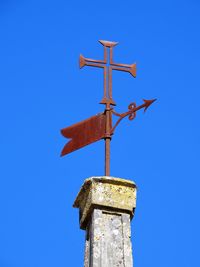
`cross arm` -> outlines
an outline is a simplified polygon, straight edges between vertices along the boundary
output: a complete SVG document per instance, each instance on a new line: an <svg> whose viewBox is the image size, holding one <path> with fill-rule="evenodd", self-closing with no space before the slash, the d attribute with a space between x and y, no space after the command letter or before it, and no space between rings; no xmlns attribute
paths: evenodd
<svg viewBox="0 0 200 267"><path fill-rule="evenodd" d="M106 60L93 60L95 59L86 58L82 55L80 55L79 62L79 67L81 68L85 66L92 66L96 67L103 68L106 63Z"/></svg>
<svg viewBox="0 0 200 267"><path fill-rule="evenodd" d="M109 67L113 70L128 72L135 78L136 76L136 63L130 65L126 64L117 64L114 63Z"/></svg>

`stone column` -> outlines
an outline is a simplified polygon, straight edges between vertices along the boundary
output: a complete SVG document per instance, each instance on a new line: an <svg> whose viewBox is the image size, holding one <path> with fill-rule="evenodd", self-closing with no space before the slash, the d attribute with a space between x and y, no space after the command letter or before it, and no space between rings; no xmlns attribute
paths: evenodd
<svg viewBox="0 0 200 267"><path fill-rule="evenodd" d="M74 203L74 207L79 208L79 214L80 228L86 230L85 253L84 267L133 267L131 238L130 222L133 217L136 204L136 186L134 182L128 180L112 177L105 176L101 177L93 177L86 179Z"/></svg>

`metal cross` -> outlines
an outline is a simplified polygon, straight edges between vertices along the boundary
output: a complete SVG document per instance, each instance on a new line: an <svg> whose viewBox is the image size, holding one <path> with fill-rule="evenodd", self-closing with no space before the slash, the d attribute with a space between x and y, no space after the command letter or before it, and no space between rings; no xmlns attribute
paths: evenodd
<svg viewBox="0 0 200 267"><path fill-rule="evenodd" d="M117 45L118 44L117 42L113 42L100 40L99 42L104 46L104 59L102 60L96 60L88 58L83 57L85 56L80 55L80 68L87 66L102 68L103 68L104 72L104 93L103 98L100 103L103 104L116 105L116 104L112 97L112 70L115 70L128 72L134 77L136 77L136 64L130 64L132 65L115 63L113 61L113 47Z"/></svg>
<svg viewBox="0 0 200 267"><path fill-rule="evenodd" d="M112 129L112 110L110 106L111 105L116 105L116 104L112 97L112 70L114 70L128 72L134 77L136 77L136 64L130 64L132 65L115 63L113 61L113 47L117 45L118 44L117 42L113 42L100 40L99 42L104 46L104 59L102 60L98 60L87 58L83 57L85 56L80 55L80 68L87 66L102 68L103 68L104 72L104 93L103 98L100 103L105 104L106 108L105 107L106 122L105 145L105 174L106 176L110 176L110 147L111 135L113 134Z"/></svg>

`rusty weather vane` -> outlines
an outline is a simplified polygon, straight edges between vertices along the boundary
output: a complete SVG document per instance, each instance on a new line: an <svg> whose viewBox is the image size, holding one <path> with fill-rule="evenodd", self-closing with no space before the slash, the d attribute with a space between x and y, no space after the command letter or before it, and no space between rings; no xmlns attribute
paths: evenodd
<svg viewBox="0 0 200 267"><path fill-rule="evenodd" d="M128 116L129 120L133 120L136 116L136 112L144 107L144 111L157 99L149 100L143 99L144 103L137 107L136 103L131 103L128 107L128 111L120 114L120 113L115 112L114 108L113 108L116 104L112 96L112 71L114 70L128 72L134 77L136 77L136 64L121 64L113 62L113 47L117 45L117 42L105 41L100 40L99 42L103 45L104 49L104 60L96 60L83 57L85 56L80 55L80 68L87 66L95 67L103 69L104 77L104 90L103 97L100 103L105 105L105 109L104 112L91 117L90 118L63 129L61 131L62 135L67 138L71 139L64 147L60 155L63 156L85 146L101 139L105 139L105 175L110 177L110 142L113 134L117 126L123 118ZM114 125L112 123L112 115L118 116L118 119Z"/></svg>

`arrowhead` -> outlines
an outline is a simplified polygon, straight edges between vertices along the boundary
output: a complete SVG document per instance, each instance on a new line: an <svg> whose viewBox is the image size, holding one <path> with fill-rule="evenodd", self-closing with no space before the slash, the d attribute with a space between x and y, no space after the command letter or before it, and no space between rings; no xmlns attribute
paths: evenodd
<svg viewBox="0 0 200 267"><path fill-rule="evenodd" d="M86 64L85 58L82 56L84 55L80 55L79 62L79 67L81 68L85 66Z"/></svg>
<svg viewBox="0 0 200 267"><path fill-rule="evenodd" d="M145 101L145 104L144 113L150 105L158 99L147 100L143 99L144 103Z"/></svg>
<svg viewBox="0 0 200 267"><path fill-rule="evenodd" d="M131 71L129 71L134 78L136 77L136 63L135 63L131 65L130 70Z"/></svg>

